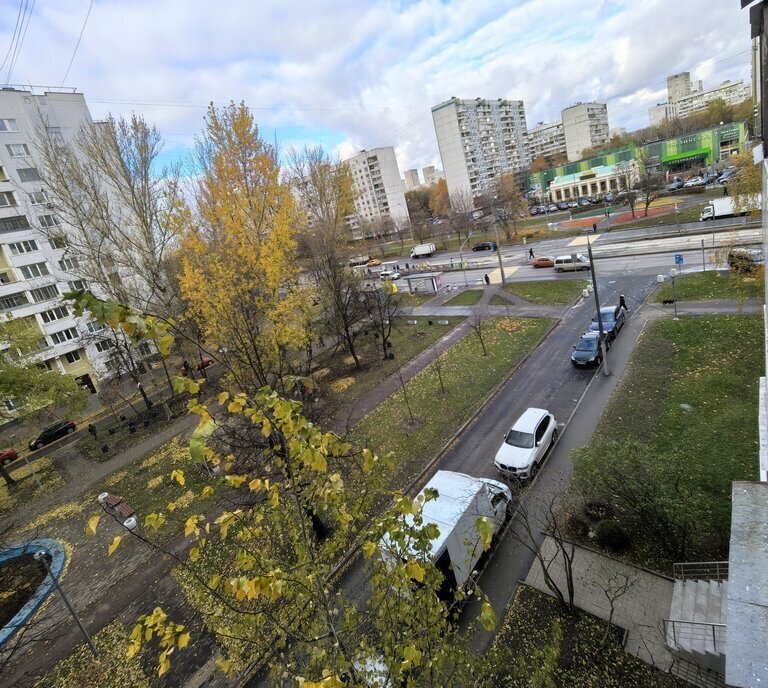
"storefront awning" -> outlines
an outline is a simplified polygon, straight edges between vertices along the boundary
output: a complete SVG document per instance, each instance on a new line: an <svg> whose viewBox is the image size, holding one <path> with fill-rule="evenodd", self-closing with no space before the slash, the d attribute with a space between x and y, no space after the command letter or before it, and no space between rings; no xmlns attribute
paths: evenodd
<svg viewBox="0 0 768 688"><path fill-rule="evenodd" d="M662 163L666 163L679 161L687 159L705 156L709 157L711 153L711 148L703 148L667 156L661 158Z"/></svg>

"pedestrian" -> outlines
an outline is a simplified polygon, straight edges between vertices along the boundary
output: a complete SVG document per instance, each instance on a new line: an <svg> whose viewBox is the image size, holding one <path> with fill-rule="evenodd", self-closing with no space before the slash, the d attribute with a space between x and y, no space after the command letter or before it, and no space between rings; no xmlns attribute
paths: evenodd
<svg viewBox="0 0 768 688"><path fill-rule="evenodd" d="M408 271L410 269L409 262L408 264L406 261L405 266L406 271Z"/></svg>
<svg viewBox="0 0 768 688"><path fill-rule="evenodd" d="M450 267L453 268L454 266L454 260L452 256L450 259Z"/></svg>
<svg viewBox="0 0 768 688"><path fill-rule="evenodd" d="M529 248L528 256L531 260L535 258L535 256L532 248Z"/></svg>
<svg viewBox="0 0 768 688"><path fill-rule="evenodd" d="M723 196L728 196L728 189L727 184L724 184L723 189Z"/></svg>
<svg viewBox="0 0 768 688"><path fill-rule="evenodd" d="M489 275L485 273L484 277L485 282L488 286L490 283Z"/></svg>
<svg viewBox="0 0 768 688"><path fill-rule="evenodd" d="M620 296L619 303L620 308L627 312L628 313L629 311L626 302L625 297L622 293Z"/></svg>

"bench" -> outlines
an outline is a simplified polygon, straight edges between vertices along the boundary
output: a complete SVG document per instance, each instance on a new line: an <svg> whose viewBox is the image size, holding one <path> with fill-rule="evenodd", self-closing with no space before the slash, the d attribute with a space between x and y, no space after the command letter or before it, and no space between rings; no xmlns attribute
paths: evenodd
<svg viewBox="0 0 768 688"><path fill-rule="evenodd" d="M107 493L102 493L98 498L99 502L106 511L116 517L121 518L125 527L132 531L137 525L137 520L135 517L135 510L118 496Z"/></svg>

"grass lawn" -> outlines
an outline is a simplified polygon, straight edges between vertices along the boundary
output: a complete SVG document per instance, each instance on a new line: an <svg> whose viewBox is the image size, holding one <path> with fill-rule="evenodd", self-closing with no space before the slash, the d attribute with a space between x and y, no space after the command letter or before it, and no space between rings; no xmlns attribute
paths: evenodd
<svg viewBox="0 0 768 688"><path fill-rule="evenodd" d="M477 304L483 298L483 290L478 290L474 289L472 290L468 290L461 292L449 300L443 305L450 306L469 306Z"/></svg>
<svg viewBox="0 0 768 688"><path fill-rule="evenodd" d="M671 558L682 552L688 560L712 561L726 558L730 529L731 481L757 479L758 433L756 418L759 378L764 363L762 349L763 322L760 316L711 316L659 321L649 326L640 339L623 378L582 455L577 452L575 479L585 498L606 501L615 508L617 520L631 536L630 558L668 573ZM642 513L630 508L632 496L626 497L633 480L640 481L635 491L643 492L642 480L654 482ZM635 455L623 449L628 443L637 448ZM681 550L679 529L688 536ZM660 539L672 533L667 546ZM654 532L657 523L668 524Z"/></svg>
<svg viewBox="0 0 768 688"><path fill-rule="evenodd" d="M0 479L0 513L6 513L39 497L42 493L30 469L22 460L9 473L12 479L16 480L17 484L10 486ZM66 483L48 456L28 462L31 468L37 475L46 492L54 490Z"/></svg>
<svg viewBox="0 0 768 688"><path fill-rule="evenodd" d="M735 273L730 271L724 275L717 269L708 271L683 275L675 279L675 288L677 301L693 301L719 299L740 299L764 296L763 271L758 271L753 274L747 274ZM672 282L668 280L652 294L652 301L657 302L673 298Z"/></svg>
<svg viewBox="0 0 768 688"><path fill-rule="evenodd" d="M512 305L510 301L502 296L498 295L499 294L494 294L489 301L489 305Z"/></svg>
<svg viewBox="0 0 768 688"><path fill-rule="evenodd" d="M98 651L98 657L94 658L87 646L83 644L66 658L58 663L46 676L35 683L35 688L99 688L110 685L118 685L127 688L148 688L151 684L142 668L139 654L128 660L126 653L129 643L129 637L119 620L115 620L91 638Z"/></svg>
<svg viewBox="0 0 768 688"><path fill-rule="evenodd" d="M394 372L402 365L426 349L460 323L464 317L448 317L432 318L432 325L428 325L429 317L397 318L390 339L392 346L390 350L395 353L395 360L384 360L380 339L375 339L371 331L357 338L362 369L356 370L351 356L345 352L340 352L334 356L330 351L319 356L313 369L313 377L319 386L325 413L331 413L342 407L353 403ZM408 319L417 321L417 326L406 324ZM438 321L448 321L442 326Z"/></svg>
<svg viewBox="0 0 768 688"><path fill-rule="evenodd" d="M536 280L538 281L510 282L504 285L504 289L508 292L536 304L570 305L580 296L582 291L587 285L587 280Z"/></svg>
<svg viewBox="0 0 768 688"><path fill-rule="evenodd" d="M657 669L624 651L621 642L621 629L578 609L571 615L556 599L525 585L519 585L491 650L495 670L484 685L507 686L547 685L561 688L596 686L603 688L684 688L690 685ZM551 682L539 683L542 671Z"/></svg>
<svg viewBox="0 0 768 688"><path fill-rule="evenodd" d="M486 322L484 334L488 355L484 356L477 336L472 331L450 348L442 357L442 375L446 392L442 393L437 372L431 365L406 384L406 392L417 423L413 426L401 391L396 393L354 426L353 435L357 443L381 453L393 451L399 463L399 469L391 476L393 485L399 486L425 464L472 414L495 387L502 382L547 333L556 321L542 318L489 318Z"/></svg>
<svg viewBox="0 0 768 688"><path fill-rule="evenodd" d="M406 308L416 307L424 304L436 297L438 294L427 294L419 293L415 294L407 292L400 292L400 303L401 307Z"/></svg>

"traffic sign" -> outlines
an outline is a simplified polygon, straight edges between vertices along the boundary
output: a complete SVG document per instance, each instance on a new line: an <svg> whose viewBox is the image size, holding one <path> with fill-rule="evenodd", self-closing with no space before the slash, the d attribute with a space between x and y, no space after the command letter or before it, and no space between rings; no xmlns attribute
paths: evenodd
<svg viewBox="0 0 768 688"><path fill-rule="evenodd" d="M675 264L680 265L684 263L684 261L683 254L677 253L674 258L675 258Z"/></svg>

